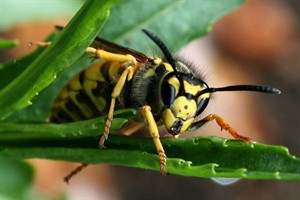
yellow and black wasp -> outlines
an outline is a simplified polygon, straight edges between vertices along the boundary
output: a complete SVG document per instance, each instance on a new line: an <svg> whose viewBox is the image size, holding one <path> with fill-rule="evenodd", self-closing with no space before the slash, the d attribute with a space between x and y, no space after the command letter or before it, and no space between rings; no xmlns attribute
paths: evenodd
<svg viewBox="0 0 300 200"><path fill-rule="evenodd" d="M199 120L195 120L203 111L208 104L211 97L211 93L223 91L250 91L279 94L280 90L270 87L251 85L236 85L218 88L212 88L197 75L190 65L179 59L175 59L161 40L150 31L143 29L143 31L161 50L165 58L155 57L150 57L131 49L123 47L100 38L96 38L96 42L100 44L101 48L87 47L86 52L91 53L101 61L93 64L88 68L74 76L71 80L61 91L58 97L54 102L50 120L55 123L71 122L93 118L103 115L107 115L107 119L104 132L99 141L99 147L103 149L105 141L108 138L110 126L113 119L114 109L133 108L139 111L137 116L132 124L119 131L127 136L136 131L146 124L153 139L158 153L161 174L166 174L167 157L160 141L158 126L163 125L170 134L176 137L186 131L197 129L209 121L215 120L220 127L228 131L234 138L246 141L251 139L240 135L221 118L217 115L211 114ZM75 174L81 170L87 164L83 164L64 179L67 182Z"/></svg>

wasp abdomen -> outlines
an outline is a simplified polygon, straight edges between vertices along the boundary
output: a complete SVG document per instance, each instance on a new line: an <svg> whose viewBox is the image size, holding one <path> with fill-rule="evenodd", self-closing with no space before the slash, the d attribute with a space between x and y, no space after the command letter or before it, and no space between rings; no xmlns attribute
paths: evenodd
<svg viewBox="0 0 300 200"><path fill-rule="evenodd" d="M74 76L68 84L64 86L54 103L50 118L50 121L58 123L67 122L78 121L92 118L100 116L106 114L108 111L111 99L111 94L114 87L116 81L119 77L122 66L120 63L113 63L102 61L91 65L90 67Z"/></svg>

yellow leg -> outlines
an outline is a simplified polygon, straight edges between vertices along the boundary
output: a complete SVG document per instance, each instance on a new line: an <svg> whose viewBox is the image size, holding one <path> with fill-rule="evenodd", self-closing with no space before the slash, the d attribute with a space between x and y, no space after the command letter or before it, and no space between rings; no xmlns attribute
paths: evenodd
<svg viewBox="0 0 300 200"><path fill-rule="evenodd" d="M139 122L131 120L131 121L128 122L125 126L118 130L118 132L119 134L128 136L131 135L136 132L144 126L144 123L143 122Z"/></svg>
<svg viewBox="0 0 300 200"><path fill-rule="evenodd" d="M136 60L133 56L129 55L126 55L114 53L109 52L102 49L96 49L92 47L88 47L86 50L87 53L90 53L95 54L96 58L100 58L110 62L125 62L132 61L134 65L135 65L137 61Z"/></svg>
<svg viewBox="0 0 300 200"><path fill-rule="evenodd" d="M227 131L236 139L247 141L250 141L251 139L238 134L226 121L219 116L215 114L211 114L206 117L200 120L201 121L206 122L210 121L215 120L217 123L221 128L221 130L225 129Z"/></svg>
<svg viewBox="0 0 300 200"><path fill-rule="evenodd" d="M164 149L162 145L159 137L159 133L157 125L152 114L150 106L143 106L142 111L142 113L147 122L149 130L150 133L154 141L155 146L157 150L160 162L160 171L162 175L167 175L166 169L166 165L167 159Z"/></svg>
<svg viewBox="0 0 300 200"><path fill-rule="evenodd" d="M43 42L37 41L39 42L28 42L27 46L28 44L28 47L31 47L35 45L35 46L42 47L46 47L51 45L51 42Z"/></svg>
<svg viewBox="0 0 300 200"><path fill-rule="evenodd" d="M105 147L104 144L105 140L107 140L109 132L110 127L113 119L113 116L115 104L115 100L120 94L124 85L126 80L128 80L128 77L132 77L133 71L133 67L129 66L123 72L117 82L111 95L111 102L110 107L107 118L104 131L102 136L99 142L99 146L100 148L104 148Z"/></svg>

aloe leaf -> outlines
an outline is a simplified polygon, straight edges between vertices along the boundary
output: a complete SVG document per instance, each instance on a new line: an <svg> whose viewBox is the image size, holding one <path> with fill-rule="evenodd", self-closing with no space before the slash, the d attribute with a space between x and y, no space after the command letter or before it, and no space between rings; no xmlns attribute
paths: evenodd
<svg viewBox="0 0 300 200"><path fill-rule="evenodd" d="M33 169L30 165L23 161L0 157L0 172L1 176L0 181L0 199L27 199L24 197L28 196L28 191L33 181Z"/></svg>
<svg viewBox="0 0 300 200"><path fill-rule="evenodd" d="M13 124L7 124L0 129L0 156L20 159L31 158L43 158L93 164L104 163L159 171L159 161L152 138L118 136L120 135L110 135L106 143L107 149L102 150L98 149L98 139L104 128L105 118L100 118L89 121L58 125L48 124L30 126L21 124L17 125ZM279 146L275 146L224 139L216 137L194 137L196 138L182 139L162 138L162 143L168 157L167 164L167 171L172 174L196 177L227 177L255 179L296 180L300 180L300 159L289 154L287 148ZM118 129L126 120L117 115L112 128ZM34 129L40 130L37 134L34 133ZM38 136L39 132L42 136Z"/></svg>
<svg viewBox="0 0 300 200"><path fill-rule="evenodd" d="M30 146L32 141L34 147L35 142L40 140L47 141L53 141L79 139L89 137L93 137L98 138L100 134L97 134L103 131L105 126L106 116L102 116L102 117L75 123L57 124L32 124L0 123L0 130L1 134L0 139L0 145L4 145L4 146L13 144L26 145ZM114 113L114 121L113 119L111 130L118 129L122 127L128 120L128 119L136 115L136 111L132 109L126 110L119 110Z"/></svg>

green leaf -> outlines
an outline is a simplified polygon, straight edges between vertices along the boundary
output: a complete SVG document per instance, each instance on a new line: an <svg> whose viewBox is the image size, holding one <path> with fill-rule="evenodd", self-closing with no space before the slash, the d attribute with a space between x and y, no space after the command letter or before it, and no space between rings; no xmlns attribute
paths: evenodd
<svg viewBox="0 0 300 200"><path fill-rule="evenodd" d="M99 129L104 131L106 116L103 116L99 118L74 123L58 124L26 124L4 123L0 123L0 132L2 133L0 137L0 146L3 145L4 146L13 144L24 145L27 143L34 145L36 141L42 140L47 141L51 143L53 141L78 139L82 138L91 137L98 137ZM111 129L113 130L121 128L128 119L133 117L136 113L136 111L132 109L126 110L119 110L114 113L114 118ZM43 146L45 145L43 142Z"/></svg>
<svg viewBox="0 0 300 200"><path fill-rule="evenodd" d="M60 36L47 48L45 50L24 72L2 90L0 92L0 109L1 107L0 119L4 119L13 113L31 104L32 104L31 99L52 82L56 78L56 74L74 63L84 52L87 47L93 40L102 27L108 16L108 11L111 5L111 1L96 1L88 0L85 4L62 32Z"/></svg>
<svg viewBox="0 0 300 200"><path fill-rule="evenodd" d="M17 40L6 40L0 37L0 49L10 49L17 46L19 43L19 41Z"/></svg>
<svg viewBox="0 0 300 200"><path fill-rule="evenodd" d="M107 149L100 150L97 145L99 136L103 131L105 122L105 118L100 118L89 121L66 124L54 125L50 124L36 125L25 125L5 124L0 130L0 156L22 159L29 158L44 158L77 162L92 164L104 163L159 171L159 161L152 138L119 136L111 134L106 142ZM181 139L165 138L161 139L167 156L167 171L172 174L197 177L228 177L256 179L295 180L300 180L300 159L290 155L285 147L265 145L234 140L229 140L216 137L195 137L197 138ZM113 128L119 128L126 120L117 116ZM33 130L39 130L37 133Z"/></svg>
<svg viewBox="0 0 300 200"><path fill-rule="evenodd" d="M3 64L0 64L0 90L2 89L19 76L43 51L43 48L38 48L36 51L30 54L13 60ZM58 35L58 34L59 33L55 32L45 39L45 41L51 41L55 39Z"/></svg>
<svg viewBox="0 0 300 200"><path fill-rule="evenodd" d="M27 194L28 190L29 190L33 180L33 170L31 166L25 162L23 161L15 160L10 158L6 158L0 157L0 199L26 199L25 197Z"/></svg>
<svg viewBox="0 0 300 200"><path fill-rule="evenodd" d="M156 46L141 32L142 27L150 30L160 37L167 45L170 50L177 51L192 40L208 33L211 29L214 22L242 4L245 0L228 0L224 1L216 0L205 1L181 0L172 0L154 1L156 2L145 0L126 0L114 7L105 27L101 32L100 36L117 43L122 44L139 51L147 53ZM133 10L133 12L128 12L128 10ZM118 22L123 21L123 23Z"/></svg>

